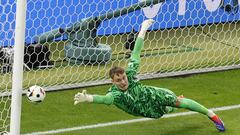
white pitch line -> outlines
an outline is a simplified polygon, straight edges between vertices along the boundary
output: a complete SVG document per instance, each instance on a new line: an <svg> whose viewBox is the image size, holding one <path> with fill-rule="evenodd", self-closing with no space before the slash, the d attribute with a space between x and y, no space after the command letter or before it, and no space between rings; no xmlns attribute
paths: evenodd
<svg viewBox="0 0 240 135"><path fill-rule="evenodd" d="M93 125L88 125L76 127L61 129L52 130L48 131L36 132L24 134L22 135L42 135L53 134L67 132L79 130L88 129L103 127L111 126L116 125L120 125L132 123L147 121L154 120L156 119L146 118L138 118L140 119L124 120L111 122L95 124ZM197 114L196 112L180 112L182 113L177 113L167 114L162 117L163 118L168 118L181 116ZM210 109L216 112L216 111L220 111L229 110L238 109L240 108L240 104L238 105L227 106L216 108L212 108Z"/></svg>

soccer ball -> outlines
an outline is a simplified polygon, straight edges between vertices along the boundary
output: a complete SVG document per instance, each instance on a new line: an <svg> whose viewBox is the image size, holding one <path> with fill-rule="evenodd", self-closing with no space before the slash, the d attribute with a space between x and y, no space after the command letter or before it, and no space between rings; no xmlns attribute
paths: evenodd
<svg viewBox="0 0 240 135"><path fill-rule="evenodd" d="M28 98L31 102L42 102L44 99L46 95L45 91L42 87L35 85L33 86L31 86L28 90L26 94Z"/></svg>

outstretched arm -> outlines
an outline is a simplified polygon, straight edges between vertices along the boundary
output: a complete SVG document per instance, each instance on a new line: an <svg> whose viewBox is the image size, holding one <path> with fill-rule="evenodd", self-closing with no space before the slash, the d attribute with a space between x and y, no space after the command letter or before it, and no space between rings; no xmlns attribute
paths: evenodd
<svg viewBox="0 0 240 135"><path fill-rule="evenodd" d="M134 49L131 56L131 60L135 60L140 61L140 56L141 50L143 46L143 41L146 33L149 27L153 24L154 20L153 19L150 19L146 20L142 23L141 28L140 30L134 46Z"/></svg>
<svg viewBox="0 0 240 135"><path fill-rule="evenodd" d="M93 95L87 94L86 90L83 90L83 91L76 94L74 98L74 105L75 105L81 102L89 102L101 104L111 105L113 103L114 99L112 95L111 94L111 93L106 94L108 95Z"/></svg>
<svg viewBox="0 0 240 135"><path fill-rule="evenodd" d="M142 23L141 28L139 32L138 36L135 42L134 49L132 52L130 59L130 62L128 64L128 68L127 66L126 72L128 76L129 77L131 77L135 76L138 70L140 62L140 56L141 50L143 46L144 40L145 35L149 27L151 26L154 21L153 19L150 19L146 20Z"/></svg>

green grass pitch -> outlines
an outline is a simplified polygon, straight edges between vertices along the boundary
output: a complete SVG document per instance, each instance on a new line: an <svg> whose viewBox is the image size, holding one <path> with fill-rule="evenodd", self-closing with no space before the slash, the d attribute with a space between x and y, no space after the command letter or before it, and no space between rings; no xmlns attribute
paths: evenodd
<svg viewBox="0 0 240 135"><path fill-rule="evenodd" d="M76 127L86 125L90 125L109 122L142 118L129 115L113 106L99 105L86 103L75 106L73 104L73 95L82 89L71 90L54 92L48 92L45 101L39 104L31 104L24 95L23 99L21 125L21 133L23 134L35 132L46 131ZM221 135L238 135L240 129L239 118L240 109L235 109L233 110L228 110L216 112L224 121L227 129L225 133L219 133L215 128L212 122L206 117L200 114L197 114L185 116L181 116L170 118L163 118L155 120L127 124L96 128L79 130L68 132L56 133L60 135L137 135ZM182 77L147 80L142 81L144 84L168 88L175 92L178 95L182 94L186 97L193 99L204 105L208 108L213 108L240 104L240 82L240 70L230 70L232 71L227 71L201 74ZM102 85L104 86L87 87L88 93L105 94L110 85ZM183 109L180 109L175 113L187 111Z"/></svg>

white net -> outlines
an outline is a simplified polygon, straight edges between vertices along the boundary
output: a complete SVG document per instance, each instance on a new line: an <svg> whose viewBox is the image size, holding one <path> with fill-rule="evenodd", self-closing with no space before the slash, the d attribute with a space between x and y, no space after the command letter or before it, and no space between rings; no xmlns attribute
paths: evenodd
<svg viewBox="0 0 240 135"><path fill-rule="evenodd" d="M235 7L229 12L225 11L222 7L226 7L227 3L221 3L218 1L194 1L189 2L183 1L175 2L169 1L157 3L153 6L145 8L137 1L128 2L124 1L96 1L60 2L55 3L51 1L29 1L27 5L30 5L28 11L29 17L27 21L29 32L25 40L38 43L49 48L50 55L50 59L54 65L49 66L53 68L41 69L35 68L25 73L24 86L27 87L30 85L35 84L51 87L50 89L58 89L51 86L60 86L59 88L77 87L82 86L100 84L108 82L108 71L113 65L118 66L126 66L131 49L127 49L126 44L126 39L129 35L136 36L138 30L141 23L144 19L152 17L156 22L147 36L142 54L142 63L139 75L142 79L156 77L177 75L218 70L233 68L239 67L239 54L238 25L238 13L235 13ZM132 6L131 9L126 7ZM138 6L134 6L137 2ZM32 60L30 63L36 62Z"/></svg>
<svg viewBox="0 0 240 135"><path fill-rule="evenodd" d="M10 109L11 99L9 94L11 87L12 80L10 71L12 70L13 56L13 50L11 47L12 43L13 45L14 35L14 28L15 22L14 24L15 7L15 3L9 3L6 1L0 1L0 13L1 11L0 20L0 133L1 135L8 132L9 131L10 121Z"/></svg>
<svg viewBox="0 0 240 135"><path fill-rule="evenodd" d="M128 61L132 47L131 41L136 37L140 25L142 21L148 18L152 18L157 21L147 34L142 52L141 65L138 78L147 79L156 77L173 76L187 74L239 68L240 58L240 40L239 21L240 17L238 11L239 2L237 1L230 3L219 0L173 1L158 2L157 0L153 0L154 6L149 2L143 2L136 0L131 1L121 0L104 1L92 0L56 1L50 0L28 0L27 5L26 36L26 44L24 58L24 90L35 84L45 87L48 90L55 90L64 89L109 83L108 71L113 66L120 66L125 67ZM9 125L9 108L10 99L7 92L11 90L11 63L8 70L2 65L6 64L1 61L0 93L6 97L0 96L0 131L4 131L8 129ZM2 13L0 22L1 38L1 46L9 47L13 45L13 38L15 7L15 1L1 1L0 10Z"/></svg>

